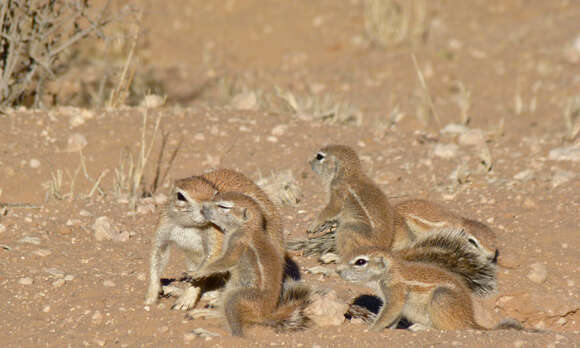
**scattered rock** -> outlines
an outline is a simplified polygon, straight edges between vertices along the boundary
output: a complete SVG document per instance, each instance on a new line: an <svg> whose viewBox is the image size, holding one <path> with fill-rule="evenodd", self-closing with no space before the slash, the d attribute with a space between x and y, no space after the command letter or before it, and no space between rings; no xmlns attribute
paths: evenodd
<svg viewBox="0 0 580 348"><path fill-rule="evenodd" d="M211 340L214 337L220 337L221 335L217 333L209 331L205 329L201 328L197 328L193 330L190 333L198 337L203 338L207 341Z"/></svg>
<svg viewBox="0 0 580 348"><path fill-rule="evenodd" d="M272 130L271 133L273 136L280 136L284 135L287 129L288 129L288 125L284 124L283 124L275 126Z"/></svg>
<svg viewBox="0 0 580 348"><path fill-rule="evenodd" d="M95 238L98 241L111 240L119 242L124 242L128 240L130 236L128 232L124 231L120 232L109 220L107 216L101 216L96 219L93 225L94 232Z"/></svg>
<svg viewBox="0 0 580 348"><path fill-rule="evenodd" d="M33 283L33 279L29 277L23 277L18 280L18 283L22 285L31 285Z"/></svg>
<svg viewBox="0 0 580 348"><path fill-rule="evenodd" d="M252 91L247 92L242 92L234 96L232 100L231 105L235 108L241 110L256 110L258 107L258 103L256 93Z"/></svg>
<svg viewBox="0 0 580 348"><path fill-rule="evenodd" d="M53 282L52 281L52 286L56 288L63 286L66 282L65 281L63 278L60 278L58 279Z"/></svg>
<svg viewBox="0 0 580 348"><path fill-rule="evenodd" d="M163 193L159 193L154 196L154 200L156 205L162 205L168 202L168 197L164 194Z"/></svg>
<svg viewBox="0 0 580 348"><path fill-rule="evenodd" d="M63 271L56 268L45 268L44 271L49 274L53 276L53 277L60 278L64 277L64 273Z"/></svg>
<svg viewBox="0 0 580 348"><path fill-rule="evenodd" d="M569 161L580 162L580 141L574 145L566 147L562 147L551 150L549 154L549 160L565 161Z"/></svg>
<svg viewBox="0 0 580 348"><path fill-rule="evenodd" d="M50 305L45 305L47 306L44 306L42 310L44 313L48 313L49 312L51 308Z"/></svg>
<svg viewBox="0 0 580 348"><path fill-rule="evenodd" d="M279 173L273 173L269 178L261 178L257 183L276 204L280 206L283 205L297 206L301 200L303 196L302 190L293 175L291 170L287 170Z"/></svg>
<svg viewBox="0 0 580 348"><path fill-rule="evenodd" d="M331 269L323 266L315 266L306 269L306 272L314 275L319 274L321 274L326 277L334 273L335 272Z"/></svg>
<svg viewBox="0 0 580 348"><path fill-rule="evenodd" d="M148 214L152 214L154 213L156 208L155 205L155 201L153 198L149 197L140 200L139 204L136 209L137 213L143 215Z"/></svg>
<svg viewBox="0 0 580 348"><path fill-rule="evenodd" d="M0 233L2 233L6 231L6 227L2 224L0 224Z"/></svg>
<svg viewBox="0 0 580 348"><path fill-rule="evenodd" d="M106 287L115 287L116 284L112 281L108 280L104 280L106 281L103 281L103 285Z"/></svg>
<svg viewBox="0 0 580 348"><path fill-rule="evenodd" d="M60 109L60 111L69 116L69 127L73 128L77 127L83 124L88 120L93 118L94 116L93 112L89 110L85 109L80 109L72 107L65 107Z"/></svg>
<svg viewBox="0 0 580 348"><path fill-rule="evenodd" d="M77 152L81 150L87 146L88 142L85 136L79 133L73 133L68 137L67 141L66 150L64 151L71 152Z"/></svg>
<svg viewBox="0 0 580 348"><path fill-rule="evenodd" d="M528 279L529 279L535 283L539 284L543 283L546 280L547 276L547 269L545 265L541 263L535 263L530 266L533 269L527 274Z"/></svg>
<svg viewBox="0 0 580 348"><path fill-rule="evenodd" d="M471 129L466 132L462 133L459 137L459 142L461 145L472 146L480 146L486 143L486 135L484 131L477 129Z"/></svg>
<svg viewBox="0 0 580 348"><path fill-rule="evenodd" d="M37 159L32 159L29 161L29 165L32 169L36 169L39 168L41 164L39 160Z"/></svg>
<svg viewBox="0 0 580 348"><path fill-rule="evenodd" d="M156 108L160 107L164 105L166 101L166 99L167 98L156 95L146 95L143 99L140 104L140 107L146 108L147 109Z"/></svg>
<svg viewBox="0 0 580 348"><path fill-rule="evenodd" d="M436 144L434 150L434 155L438 157L448 159L453 158L457 156L458 148L459 147L455 144Z"/></svg>
<svg viewBox="0 0 580 348"><path fill-rule="evenodd" d="M100 312L97 309L91 318L94 324L100 324L102 322L103 316Z"/></svg>
<svg viewBox="0 0 580 348"><path fill-rule="evenodd" d="M86 210L83 209L79 211L79 215L85 217L93 216L93 214Z"/></svg>
<svg viewBox="0 0 580 348"><path fill-rule="evenodd" d="M33 254L41 257L45 257L50 255L53 253L48 249L40 249L32 252Z"/></svg>
<svg viewBox="0 0 580 348"><path fill-rule="evenodd" d="M465 133L469 131L469 128L463 125L459 124L455 124L451 123L453 124L447 124L442 130L441 128L441 133L446 134L444 133L451 134L461 134Z"/></svg>
<svg viewBox="0 0 580 348"><path fill-rule="evenodd" d="M337 295L335 290L328 290L323 293L322 291L316 292L312 294L312 302L306 310L307 314L317 326L337 326L342 324L345 319L344 314L348 308L348 304L338 300Z"/></svg>
<svg viewBox="0 0 580 348"><path fill-rule="evenodd" d="M64 278L64 280L68 282L74 280L74 276L72 275L66 275Z"/></svg>
<svg viewBox="0 0 580 348"><path fill-rule="evenodd" d="M552 179L552 187L555 188L561 185L566 183L571 180L575 178L576 174L573 172L562 170L557 170L554 174L553 178Z"/></svg>
<svg viewBox="0 0 580 348"><path fill-rule="evenodd" d="M17 241L20 243L38 245L40 245L41 242L39 238L35 237L26 236Z"/></svg>
<svg viewBox="0 0 580 348"><path fill-rule="evenodd" d="M525 170L518 173L513 176L513 179L523 181L527 181L532 179L534 175L534 173L533 171L528 169L529 170Z"/></svg>

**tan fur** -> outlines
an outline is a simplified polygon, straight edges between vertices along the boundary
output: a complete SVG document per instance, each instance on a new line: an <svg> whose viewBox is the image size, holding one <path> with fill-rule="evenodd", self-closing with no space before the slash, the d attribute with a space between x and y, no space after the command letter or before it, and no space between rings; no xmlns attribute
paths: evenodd
<svg viewBox="0 0 580 348"><path fill-rule="evenodd" d="M328 202L326 206L320 213L309 229L309 234L317 231L326 224L334 221L338 222L337 231L337 251L339 256L346 255L357 245L376 246L388 249L401 245L405 245L409 242L410 234L400 216L390 204L386 196L363 171L360 161L355 151L348 146L340 145L331 145L321 149L314 158L309 162L312 168L319 176L327 188ZM357 230L360 221L367 222L371 229Z"/></svg>
<svg viewBox="0 0 580 348"><path fill-rule="evenodd" d="M213 200L203 203L202 213L209 221L218 226L224 234L224 245L221 255L190 274L193 278L202 278L215 273L230 272L231 278L227 285L227 290L223 297L224 316L233 335L243 336L244 328L252 324L278 325L283 326L287 320L300 320L293 315L296 311L300 312L299 303L292 304L286 300L282 306L280 300L284 293L282 289L282 282L284 259L277 249L276 243L266 233L266 220L258 203L249 196L236 192L219 193Z"/></svg>
<svg viewBox="0 0 580 348"><path fill-rule="evenodd" d="M347 264L340 266L337 272L344 280L366 282L375 286L384 304L372 326L374 330L380 331L386 328L395 328L402 316L414 323L431 328L446 330L471 329L486 329L475 322L473 311L473 306L469 291L461 281L454 275L434 265L417 262L406 262L392 255L387 251L375 248L362 248L355 251Z"/></svg>
<svg viewBox="0 0 580 348"><path fill-rule="evenodd" d="M214 259L221 254L223 241L223 234L218 232L201 214L201 204L206 201L211 200L217 192L237 191L248 195L257 201L264 213L267 234L273 239L277 253L285 254L284 240L280 216L276 208L264 192L251 180L241 173L230 169L218 169L199 176L193 176L175 181L168 207L162 214L157 230L152 252L150 281L146 304L152 304L157 300L160 288L160 277L165 267L169 257L169 245L174 244L185 252L188 263L187 271L192 271L200 266ZM200 289L186 289L184 295L179 298L173 308L186 310L195 306ZM185 210L180 211L179 207Z"/></svg>
<svg viewBox="0 0 580 348"><path fill-rule="evenodd" d="M490 259L496 258L497 253L495 232L485 224L477 221L468 219L454 213L438 204L427 200L417 199L412 199L401 202L395 205L395 209L403 218L405 222L416 238L424 236L430 233L434 230L451 227L462 227L471 241L479 250L481 254Z"/></svg>

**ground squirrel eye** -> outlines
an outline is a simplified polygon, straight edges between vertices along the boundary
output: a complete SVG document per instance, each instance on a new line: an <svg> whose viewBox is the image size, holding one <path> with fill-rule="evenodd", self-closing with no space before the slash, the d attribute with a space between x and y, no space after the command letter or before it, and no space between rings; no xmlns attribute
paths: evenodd
<svg viewBox="0 0 580 348"><path fill-rule="evenodd" d="M177 194L177 200L182 201L187 201L187 200L183 194L179 192Z"/></svg>
<svg viewBox="0 0 580 348"><path fill-rule="evenodd" d="M474 238L468 238L468 242L470 243L477 248L479 248L479 246L477 242Z"/></svg>
<svg viewBox="0 0 580 348"><path fill-rule="evenodd" d="M360 258L362 259L357 259L354 264L358 266L362 266L366 264L367 262L367 260Z"/></svg>
<svg viewBox="0 0 580 348"><path fill-rule="evenodd" d="M324 154L320 153L319 152L316 156L316 160L320 161L324 159L325 158Z"/></svg>

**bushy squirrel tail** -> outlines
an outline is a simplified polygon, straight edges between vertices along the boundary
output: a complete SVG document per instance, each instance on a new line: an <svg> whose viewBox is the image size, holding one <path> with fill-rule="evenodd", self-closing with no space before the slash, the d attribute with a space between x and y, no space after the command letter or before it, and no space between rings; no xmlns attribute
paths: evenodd
<svg viewBox="0 0 580 348"><path fill-rule="evenodd" d="M277 308L268 317L267 325L272 327L278 332L303 330L309 327L311 321L305 313L306 309L311 302L311 297L312 291L310 287L301 282L291 281L285 281Z"/></svg>
<svg viewBox="0 0 580 348"><path fill-rule="evenodd" d="M460 276L469 289L479 296L483 296L495 292L497 288L496 264L487 259L484 255L477 252L469 242L465 231L461 228L446 228L433 231L421 238L416 240L407 247L396 252L398 256L407 261L432 263Z"/></svg>

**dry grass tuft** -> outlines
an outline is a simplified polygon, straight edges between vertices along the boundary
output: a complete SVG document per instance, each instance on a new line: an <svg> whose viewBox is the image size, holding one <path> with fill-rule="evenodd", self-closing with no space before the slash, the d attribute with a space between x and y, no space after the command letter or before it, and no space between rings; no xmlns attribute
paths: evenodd
<svg viewBox="0 0 580 348"><path fill-rule="evenodd" d="M426 83L425 79L414 54L411 55L412 59L416 73L417 73L418 79L420 86L416 93L419 100L417 104L416 116L422 124L427 127L430 123L433 118L441 129L441 124L440 119L436 111L429 89Z"/></svg>
<svg viewBox="0 0 580 348"><path fill-rule="evenodd" d="M362 122L362 113L354 106L348 102L343 102L337 101L331 94L300 96L288 91L276 87L276 94L279 99L283 101L285 109L302 119L309 120L316 120L326 122L330 124L348 124L353 123L359 126Z"/></svg>
<svg viewBox="0 0 580 348"><path fill-rule="evenodd" d="M427 0L366 0L364 4L364 23L366 32L372 42L378 45L385 47L393 46L408 40L413 43L417 43L426 38L428 32L427 9Z"/></svg>
<svg viewBox="0 0 580 348"><path fill-rule="evenodd" d="M280 206L285 204L292 206L297 206L301 200L303 195L301 188L297 183L290 169L279 173L273 173L267 178L260 178L257 183L273 201L276 204Z"/></svg>
<svg viewBox="0 0 580 348"><path fill-rule="evenodd" d="M466 126L470 123L471 119L469 112L471 105L471 93L465 86L461 81L457 85L457 93L454 99L455 103L456 103L460 110L461 124Z"/></svg>
<svg viewBox="0 0 580 348"><path fill-rule="evenodd" d="M568 98L563 115L567 132L566 137L568 141L573 141L580 133L580 96L576 96Z"/></svg>
<svg viewBox="0 0 580 348"><path fill-rule="evenodd" d="M117 197L127 196L132 209L136 209L136 204L139 198L153 195L159 186L164 182L173 163L181 147L182 141L180 141L176 147L171 153L168 160L163 169L163 161L169 134L164 132L161 136L161 141L159 153L155 165L155 174L150 184L147 184L145 180L145 171L148 165L155 142L159 135L162 116L158 116L155 122L152 135L147 139L146 132L148 120L148 112L146 108L143 113L143 119L141 133L141 140L137 155L135 157L129 148L124 148L121 152L121 156L118 167L114 169L114 177L113 181L114 193Z"/></svg>

